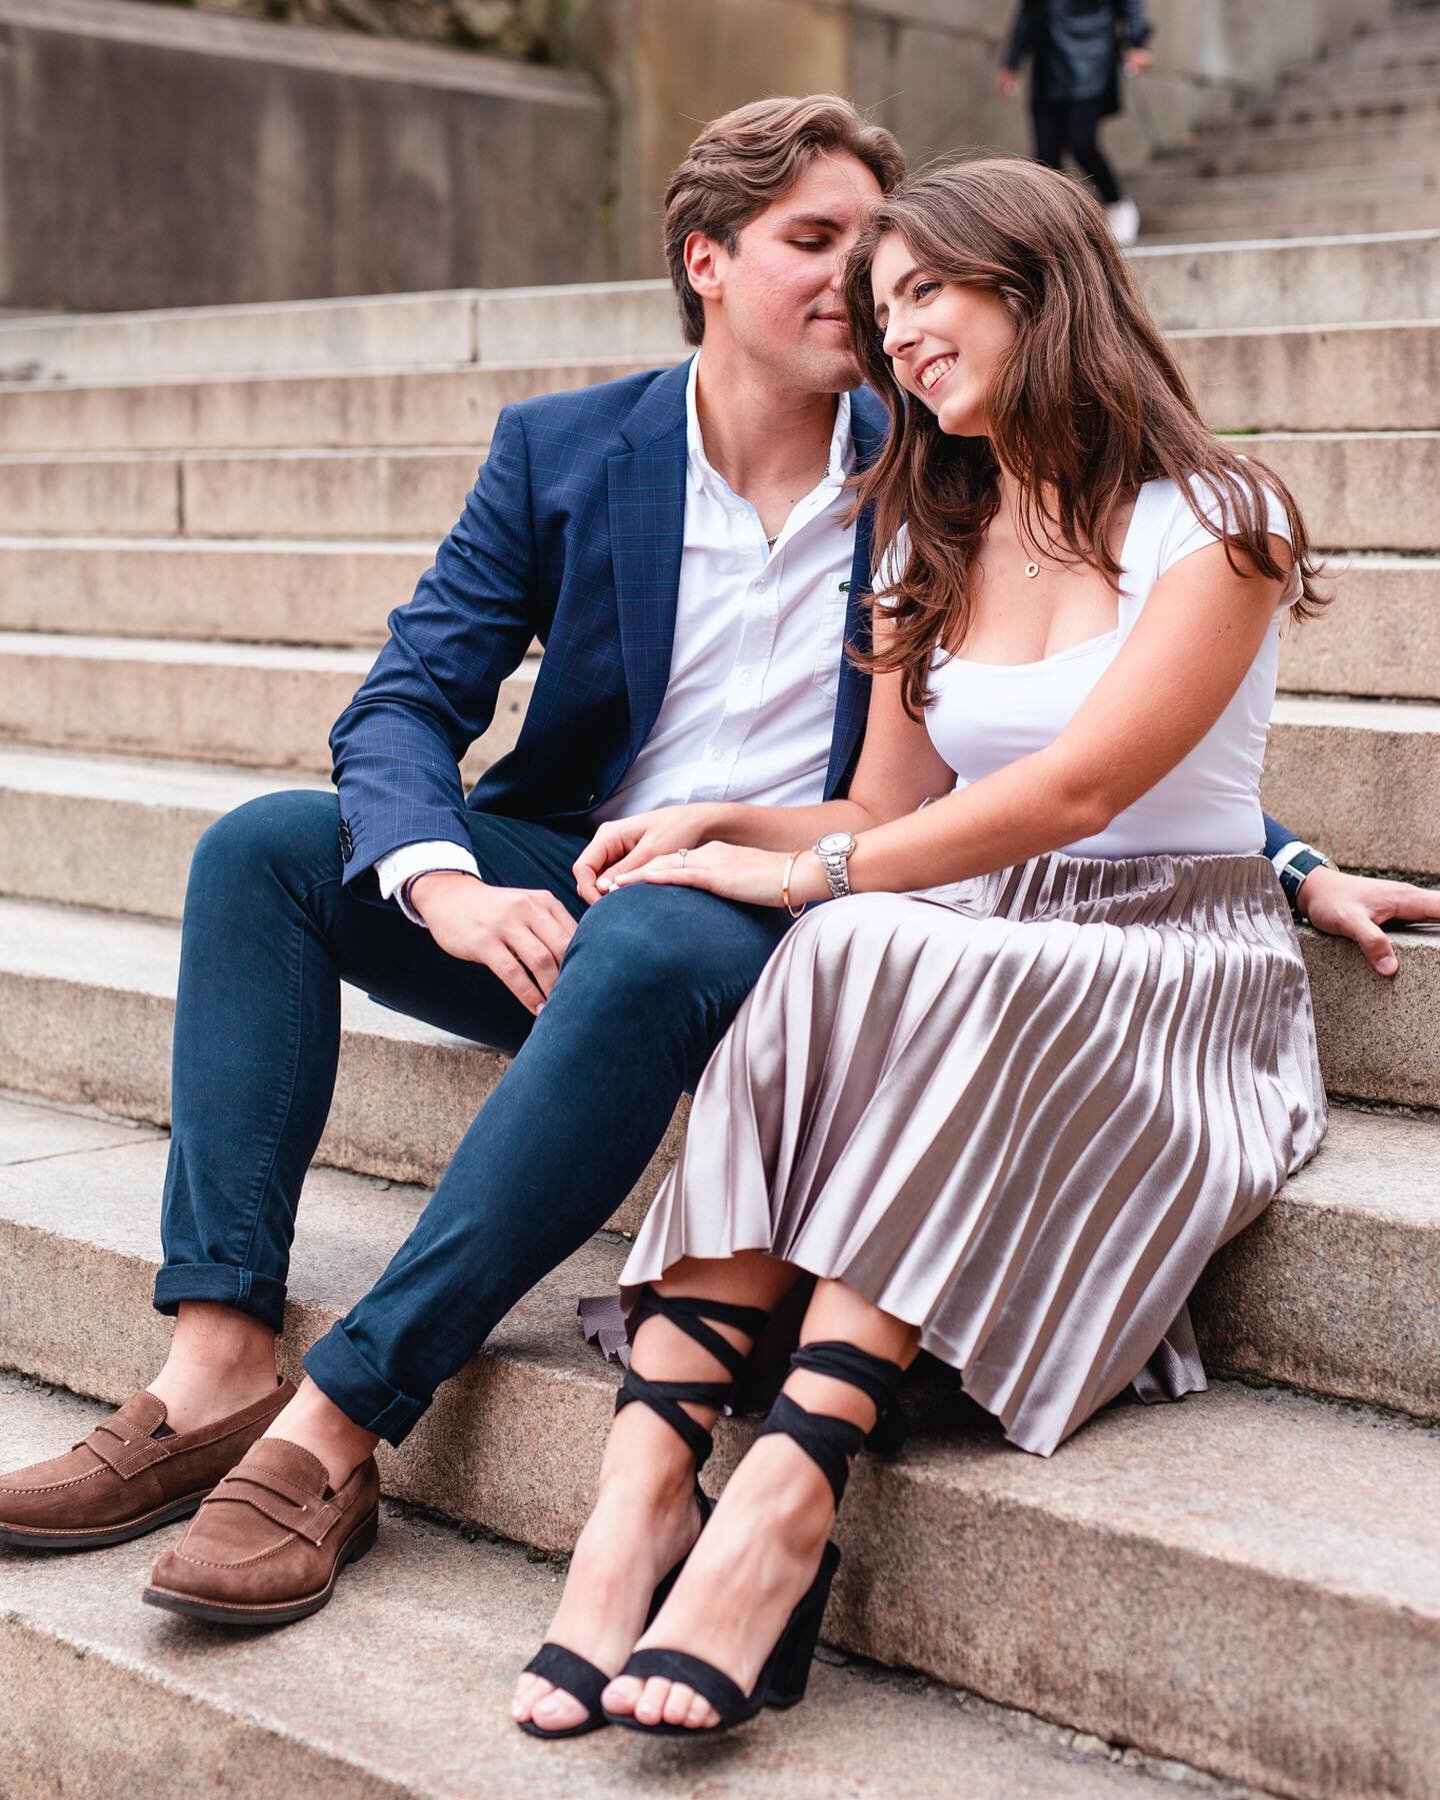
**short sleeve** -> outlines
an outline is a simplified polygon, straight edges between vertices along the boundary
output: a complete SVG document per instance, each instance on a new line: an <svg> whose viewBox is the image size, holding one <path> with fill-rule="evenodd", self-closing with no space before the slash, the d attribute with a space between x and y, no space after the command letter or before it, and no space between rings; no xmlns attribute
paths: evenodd
<svg viewBox="0 0 1440 1800"><path fill-rule="evenodd" d="M1196 515L1183 491L1176 484L1171 516L1161 542L1157 568L1157 578L1186 557L1217 542L1217 538ZM1286 510L1278 495L1267 484L1262 486L1268 508L1267 531L1290 545L1293 541ZM1206 518L1218 525L1222 523L1222 502L1201 476L1191 476L1190 490ZM1278 605L1289 606L1301 595L1302 587L1299 569L1293 566ZM1233 530L1236 524L1233 505L1226 502L1223 513L1224 523Z"/></svg>
<svg viewBox="0 0 1440 1800"><path fill-rule="evenodd" d="M908 527L902 524L896 535L880 554L875 568L873 594L876 604L883 607L886 603L886 597L897 585L908 561L910 549Z"/></svg>

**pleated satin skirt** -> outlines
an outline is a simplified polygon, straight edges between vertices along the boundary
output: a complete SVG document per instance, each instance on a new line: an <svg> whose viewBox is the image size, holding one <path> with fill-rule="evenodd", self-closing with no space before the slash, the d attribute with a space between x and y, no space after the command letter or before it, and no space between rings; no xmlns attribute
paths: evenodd
<svg viewBox="0 0 1440 1800"><path fill-rule="evenodd" d="M1185 1303L1210 1256L1256 1217L1320 1144L1327 1120L1306 973L1282 891L1266 858L1161 856L1115 861L1050 854L994 875L917 893L856 895L815 909L790 932L718 1047L698 1087L681 1156L657 1195L620 1278L623 1310L679 1259L764 1250L817 1276L839 1278L883 1310L919 1328L921 1346L958 1370L966 1393L996 1417L1013 1444L1044 1455L1132 1383L1142 1399L1174 1398L1206 1386Z"/></svg>

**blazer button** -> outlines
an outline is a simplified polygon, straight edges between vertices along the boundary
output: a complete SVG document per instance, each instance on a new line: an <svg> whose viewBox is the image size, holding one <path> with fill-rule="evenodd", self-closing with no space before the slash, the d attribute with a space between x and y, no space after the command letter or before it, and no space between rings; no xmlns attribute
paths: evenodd
<svg viewBox="0 0 1440 1800"><path fill-rule="evenodd" d="M343 860L348 861L352 858L354 848L351 830L347 820L342 818L339 825L339 841Z"/></svg>

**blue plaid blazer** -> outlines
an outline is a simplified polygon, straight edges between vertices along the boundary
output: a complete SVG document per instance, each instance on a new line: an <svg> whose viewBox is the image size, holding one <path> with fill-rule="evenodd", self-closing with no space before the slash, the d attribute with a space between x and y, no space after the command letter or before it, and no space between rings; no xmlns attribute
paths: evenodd
<svg viewBox="0 0 1440 1800"><path fill-rule="evenodd" d="M687 364L577 391L543 396L504 409L463 514L409 601L389 615L390 639L330 735L347 882L369 874L380 857L408 842L444 840L467 846L466 807L585 831L590 814L617 788L656 720L669 676L684 530ZM537 636L546 647L517 744L465 796L456 764L492 721L500 685ZM868 702L868 680L846 660L841 669L825 797L844 790L858 750ZM878 452L886 427L883 406L862 389L852 396L852 438L861 464ZM863 630L862 595L870 588L872 550L868 516L857 521L846 638Z"/></svg>

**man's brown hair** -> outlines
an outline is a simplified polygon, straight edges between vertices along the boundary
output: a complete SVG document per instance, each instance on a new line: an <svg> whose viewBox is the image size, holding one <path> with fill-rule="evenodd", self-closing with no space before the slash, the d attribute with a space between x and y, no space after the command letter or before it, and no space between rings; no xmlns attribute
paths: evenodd
<svg viewBox="0 0 1440 1800"><path fill-rule="evenodd" d="M815 156L848 153L869 168L887 195L905 177L905 157L895 137L886 128L869 122L844 97L821 95L774 98L749 103L706 125L670 178L665 195L664 246L670 275L677 294L686 341L698 346L704 333L703 303L690 284L684 266L684 246L690 234L698 231L734 253L740 230L792 187Z"/></svg>

